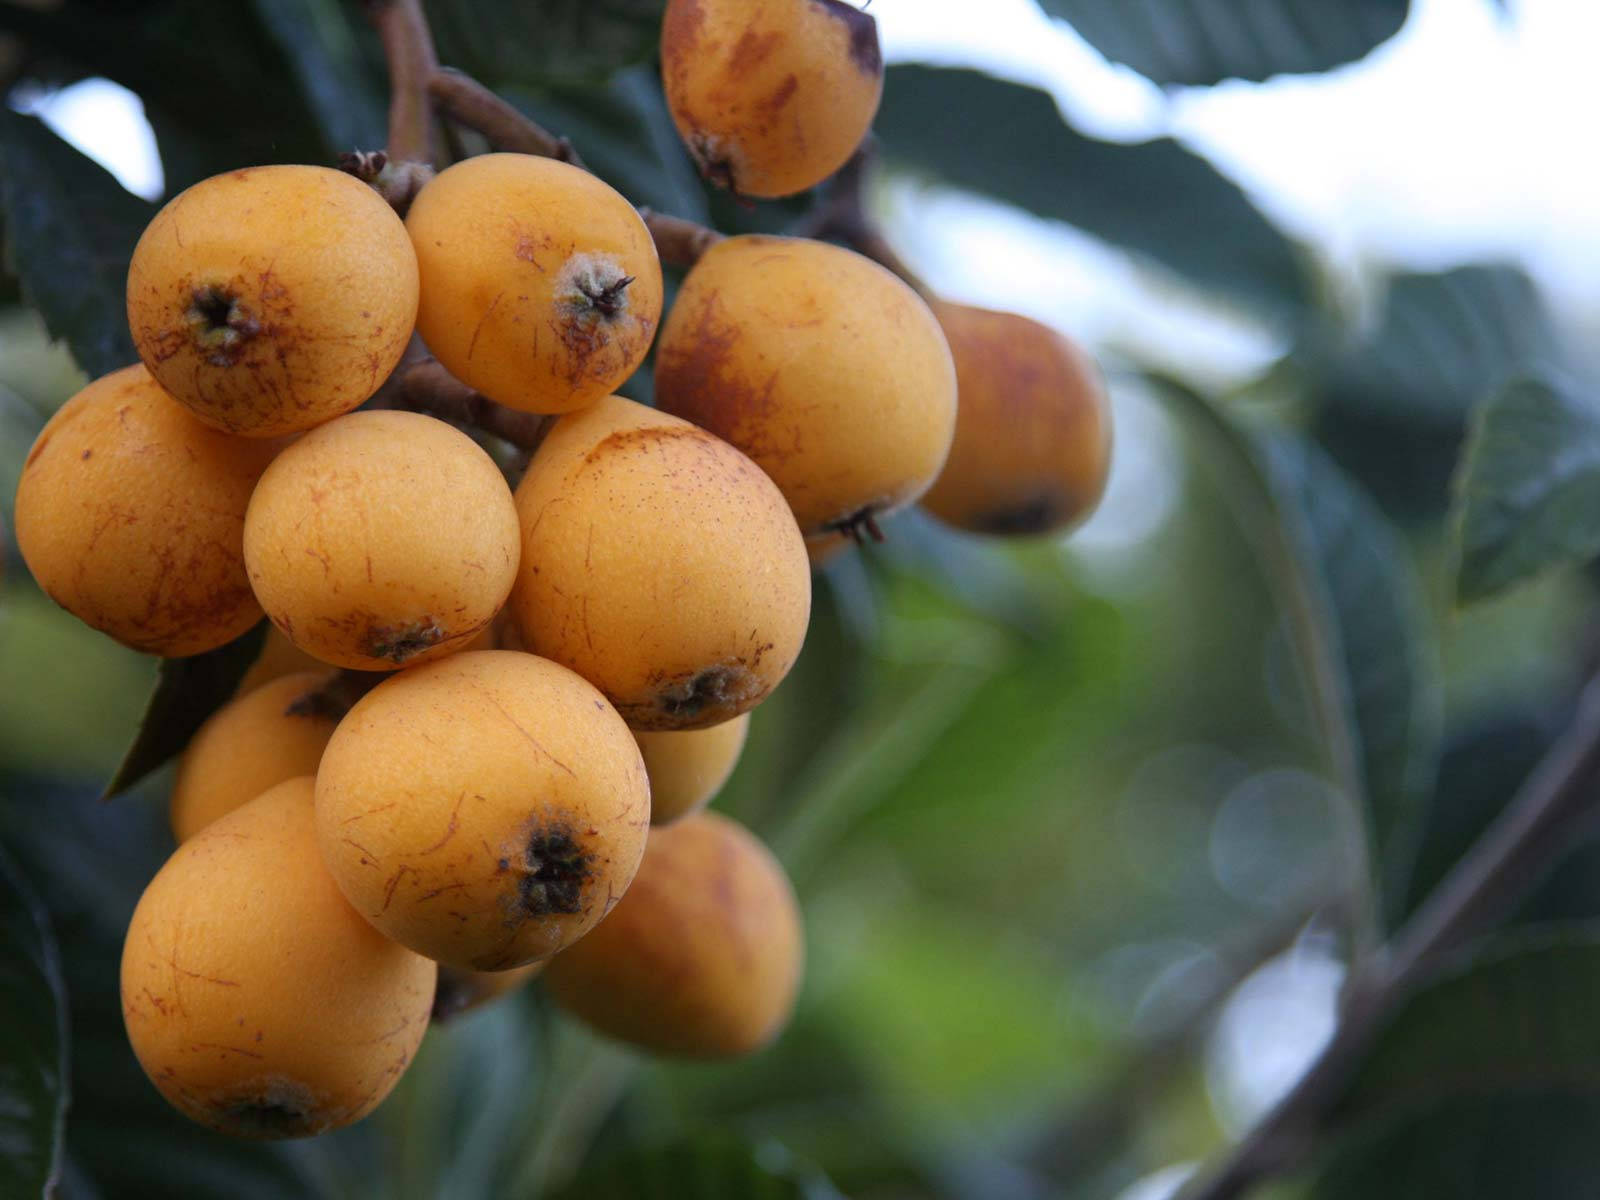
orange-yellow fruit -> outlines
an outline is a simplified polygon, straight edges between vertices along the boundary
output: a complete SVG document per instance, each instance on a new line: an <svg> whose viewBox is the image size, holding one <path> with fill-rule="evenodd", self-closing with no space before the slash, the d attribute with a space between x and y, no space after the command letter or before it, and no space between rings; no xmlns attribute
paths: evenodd
<svg viewBox="0 0 1600 1200"><path fill-rule="evenodd" d="M500 403L526 412L559 413L582 407L611 392L642 363L660 321L663 279L655 245L639 213L616 191L588 172L555 160L517 154L488 154L467 159L438 174L418 195L405 221L420 263L422 288L416 327L431 351L453 375Z"/></svg>
<svg viewBox="0 0 1600 1200"><path fill-rule="evenodd" d="M277 678L309 671L324 671L328 665L297 648L277 627L268 623L261 651L241 680L235 691L235 696L242 696Z"/></svg>
<svg viewBox="0 0 1600 1200"><path fill-rule="evenodd" d="M817 184L843 165L865 137L877 110L883 86L883 65L874 18L842 0L670 0L665 10L661 47L663 85L672 117L693 158L708 179L746 197L788 196Z"/></svg>
<svg viewBox="0 0 1600 1200"><path fill-rule="evenodd" d="M635 733L650 781L652 825L666 825L706 806L723 787L737 763L748 735L749 715L745 714L720 724L699 730L646 732Z"/></svg>
<svg viewBox="0 0 1600 1200"><path fill-rule="evenodd" d="M170 800L169 817L175 838L180 844L220 817L236 809L277 784L296 777L314 775L323 750L336 725L336 716L313 702L317 688L331 677L326 669L281 677L229 702L211 716L195 734L180 759Z"/></svg>
<svg viewBox="0 0 1600 1200"><path fill-rule="evenodd" d="M466 435L433 417L398 411L366 411L348 415L308 433L284 451L264 474L251 499L243 536L250 582L269 617L301 649L323 661L348 668L382 670L425 661L463 648L488 626L505 601L515 576L519 539L515 506L505 480L488 455Z"/></svg>
<svg viewBox="0 0 1600 1200"><path fill-rule="evenodd" d="M923 507L950 525L980 533L1024 535L1060 532L1078 523L1096 507L1104 490L1110 466L1111 430L1107 391L1093 360L1075 343L1054 330L1021 315L941 302L934 309L950 344L958 376L959 414L950 456L938 479L922 500Z"/></svg>
<svg viewBox="0 0 1600 1200"><path fill-rule="evenodd" d="M281 165L238 170L202 181L171 200L153 219L138 242L130 264L127 288L128 321L141 358L163 386L210 426L250 436L274 436L310 428L358 406L374 393L398 361L412 333L418 298L418 264L402 222L377 193L348 174L317 166Z"/></svg>
<svg viewBox="0 0 1600 1200"><path fill-rule="evenodd" d="M337 882L356 909L386 935L444 964L478 970L502 970L547 957L590 930L626 890L640 860L649 823L649 788L639 750L618 714L593 687L560 665L518 651L467 652L387 679L354 705L335 731L317 775L317 818L321 851Z"/></svg>
<svg viewBox="0 0 1600 1200"><path fill-rule="evenodd" d="M523 533L522 563L510 604L527 650L569 666L604 692L634 729L698 728L728 720L758 704L787 673L799 652L809 618L810 576L802 539L778 489L745 455L701 429L618 396L559 419L538 450L515 494Z"/></svg>
<svg viewBox="0 0 1600 1200"><path fill-rule="evenodd" d="M558 1003L602 1033L664 1054L704 1057L736 1056L758 1049L776 1037L790 1015L801 978L804 944L799 907L783 870L763 844L737 823L708 811L652 831L643 863L629 893L593 932L550 962L545 981Z"/></svg>
<svg viewBox="0 0 1600 1200"><path fill-rule="evenodd" d="M45 425L25 462L16 495L15 533L20 551L41 588L80 619L134 649L169 656L190 656L229 642L260 620L261 613L246 576L242 549L245 512L254 485L278 448L276 444L233 437L204 426L162 391L143 366L135 365L99 378L74 396Z"/></svg>
<svg viewBox="0 0 1600 1200"><path fill-rule="evenodd" d="M656 402L660 408L699 424L743 450L780 486L805 536L870 528L874 520L920 498L943 466L956 422L956 378L947 343L931 311L913 290L883 267L853 252L816 241L752 235L724 239L705 253L689 274L664 325L656 360Z"/></svg>
<svg viewBox="0 0 1600 1200"><path fill-rule="evenodd" d="M133 914L120 963L122 1007L129 1039L143 1069L166 1099L189 1118L224 1133L257 1138L305 1137L348 1125L370 1112L392 1089L423 1039L435 986L436 964L380 936L348 906L322 864L315 841L311 779L299 778L279 785L184 842L152 880Z"/></svg>
<svg viewBox="0 0 1600 1200"><path fill-rule="evenodd" d="M494 1002L527 984L543 970L545 962L537 961L520 967L499 971L475 971L446 966L440 967L438 985L432 1009L432 1020L443 1021Z"/></svg>

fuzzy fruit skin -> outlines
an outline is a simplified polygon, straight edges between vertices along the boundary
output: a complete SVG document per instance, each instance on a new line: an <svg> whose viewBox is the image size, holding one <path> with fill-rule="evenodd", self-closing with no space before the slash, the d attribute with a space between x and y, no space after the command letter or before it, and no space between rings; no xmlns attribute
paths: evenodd
<svg viewBox="0 0 1600 1200"><path fill-rule="evenodd" d="M386 935L451 967L501 971L549 956L590 930L626 890L640 861L649 824L649 783L636 745L618 714L592 686L557 664L515 651L474 651L403 673L380 684L352 707L329 743L317 775L317 824L323 857L353 907Z"/></svg>
<svg viewBox="0 0 1600 1200"><path fill-rule="evenodd" d="M281 165L238 170L202 181L181 193L157 213L135 247L127 283L128 320L141 358L162 385L207 424L247 436L275 436L307 429L355 408L374 393L399 360L412 333L418 300L417 260L400 219L373 189L344 173L319 166Z"/></svg>
<svg viewBox="0 0 1600 1200"><path fill-rule="evenodd" d="M842 166L863 140L877 111L883 87L883 64L873 17L839 0L670 0L665 10L661 48L663 84L672 118L703 175L738 194L753 197L785 197L814 186Z"/></svg>
<svg viewBox="0 0 1600 1200"><path fill-rule="evenodd" d="M959 412L955 437L946 466L920 503L947 524L974 532L997 535L1037 535L1063 532L1081 522L1098 504L1106 485L1111 459L1111 423L1107 391L1094 362L1076 343L1050 328L1021 315L943 302L934 307L951 347L958 376Z"/></svg>
<svg viewBox="0 0 1600 1200"><path fill-rule="evenodd" d="M650 781L652 802L651 819L653 825L665 825L705 807L724 786L736 766L748 735L749 715L744 714L732 720L699 730L635 733Z"/></svg>
<svg viewBox="0 0 1600 1200"><path fill-rule="evenodd" d="M169 819L175 838L181 844L223 815L238 808L279 783L296 777L313 775L337 721L328 711L290 712L290 707L329 679L326 669L283 676L238 697L218 710L197 730L179 761L169 805Z"/></svg>
<svg viewBox="0 0 1600 1200"><path fill-rule="evenodd" d="M141 1066L166 1099L189 1118L224 1133L253 1138L305 1137L348 1125L370 1112L395 1085L426 1032L436 976L435 964L383 938L349 907L321 863L315 843L311 778L298 778L279 785L209 826L179 848L148 885L132 917L120 963L124 1025Z"/></svg>
<svg viewBox="0 0 1600 1200"><path fill-rule="evenodd" d="M67 401L41 430L25 462L16 494L15 533L21 553L42 590L81 620L133 649L168 656L188 656L215 648L242 634L260 619L261 609L249 587L242 551L245 512L254 486L280 446L222 434L195 420L159 387L142 365L135 365L99 378Z"/></svg>
<svg viewBox="0 0 1600 1200"><path fill-rule="evenodd" d="M432 1019L436 1022L446 1021L494 1002L523 987L542 972L546 962L536 961L516 968L500 971L474 971L442 966L439 971L439 979L432 1010Z"/></svg>
<svg viewBox="0 0 1600 1200"><path fill-rule="evenodd" d="M510 606L526 649L572 668L606 694L633 729L691 729L724 722L755 706L781 681L797 658L810 617L810 576L803 542L778 488L744 454L696 426L618 396L559 419L536 453L515 495L523 532L522 564Z"/></svg>
<svg viewBox="0 0 1600 1200"><path fill-rule="evenodd" d="M244 530L244 551L250 582L269 617L300 649L331 665L366 670L388 670L423 662L460 650L490 624L510 592L518 561L519 530L511 492L490 457L466 435L439 420L416 413L378 410L350 414L304 435L280 455L263 475L250 502Z"/></svg>
<svg viewBox="0 0 1600 1200"><path fill-rule="evenodd" d="M560 413L583 407L611 392L642 363L660 322L663 278L654 242L640 215L625 198L589 172L552 159L504 153L474 156L443 171L420 191L405 221L421 268L422 290L416 328L432 352L453 375L505 406L529 412Z"/></svg>
<svg viewBox="0 0 1600 1200"><path fill-rule="evenodd" d="M749 1053L771 1042L788 1021L803 973L804 939L799 909L790 883L770 851L741 825L713 812L701 812L652 831L645 858L632 887L610 916L584 939L552 960L544 978L555 999L568 1011L606 1035L663 1054L696 1057L729 1057Z"/></svg>
<svg viewBox="0 0 1600 1200"><path fill-rule="evenodd" d="M919 498L943 467L956 423L956 375L944 336L926 303L898 277L857 253L812 240L748 235L724 239L706 252L688 275L663 328L656 361L656 404L728 440L755 460L782 490L808 538L891 512Z"/></svg>

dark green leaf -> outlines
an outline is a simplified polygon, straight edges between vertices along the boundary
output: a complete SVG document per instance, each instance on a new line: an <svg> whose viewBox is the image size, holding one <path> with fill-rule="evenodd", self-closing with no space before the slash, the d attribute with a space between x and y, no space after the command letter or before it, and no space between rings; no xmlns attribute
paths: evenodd
<svg viewBox="0 0 1600 1200"><path fill-rule="evenodd" d="M8 854L0 849L0 1010L6 1017L0 1024L0 1173L0 1195L19 1197L48 1195L56 1185L61 1167L61 1154L68 1097L68 1035L65 990L56 942L44 909Z"/></svg>
<svg viewBox="0 0 1600 1200"><path fill-rule="evenodd" d="M1411 861L1413 844L1433 782L1440 750L1442 711L1441 679L1421 590L1404 544L1379 511L1325 455L1305 442L1277 435L1262 441L1269 472L1287 513L1295 515L1296 532L1308 570L1316 571L1335 627L1345 702L1354 737L1369 830L1384 877L1384 900L1392 919L1401 906L1400 881Z"/></svg>
<svg viewBox="0 0 1600 1200"><path fill-rule="evenodd" d="M1455 509L1459 541L1457 595L1462 603L1483 599L1552 568L1588 560L1600 551L1600 524L1594 517L1600 502L1600 409L1569 385L1525 379L1513 382L1492 398L1477 414L1457 478Z"/></svg>
<svg viewBox="0 0 1600 1200"><path fill-rule="evenodd" d="M1097 141L1071 130L1048 93L970 70L906 65L890 68L875 128L891 160L939 176L954 185L1010 202L1043 217L1064 221L1126 249L1153 258L1202 285L1221 289L1282 317L1297 317L1309 304L1307 280L1297 248L1253 206L1240 189L1200 157L1168 138L1131 145Z"/></svg>
<svg viewBox="0 0 1600 1200"><path fill-rule="evenodd" d="M31 303L40 311L52 336L67 341L80 367L94 377L134 362L137 357L127 326L125 289L127 265L135 244L153 210L124 189L109 173L68 145L37 120L0 109L0 204L6 217L7 252Z"/></svg>
<svg viewBox="0 0 1600 1200"><path fill-rule="evenodd" d="M619 68L649 60L658 41L665 0L548 0L539 4L506 5L498 0L428 0L426 6L442 63L464 70L495 89L510 84L542 84L564 81L600 81Z"/></svg>
<svg viewBox="0 0 1600 1200"><path fill-rule="evenodd" d="M782 1147L771 1143L754 1147L728 1135L707 1133L693 1140L665 1148L638 1150L611 1158L584 1170L568 1185L555 1193L553 1200L821 1200L840 1200L838 1192L820 1174L796 1165Z"/></svg>
<svg viewBox="0 0 1600 1200"><path fill-rule="evenodd" d="M350 21L361 19L358 10L337 0L255 0L254 10L294 72L307 101L315 113L328 146L336 150L375 149L383 145L387 136L384 94L385 81L373 74Z"/></svg>
<svg viewBox="0 0 1600 1200"><path fill-rule="evenodd" d="M0 517L8 530L13 527L14 501L24 462L46 418L13 392L0 385Z"/></svg>
<svg viewBox="0 0 1600 1200"><path fill-rule="evenodd" d="M1321 72L1360 58L1398 31L1407 16L1407 0L1187 0L1133 0L1109 5L1102 0L1040 0L1045 11L1065 19L1102 54L1162 84L1206 86L1230 78L1260 81L1277 74Z"/></svg>
<svg viewBox="0 0 1600 1200"><path fill-rule="evenodd" d="M1579 926L1503 937L1409 999L1383 1029L1336 1109L1335 1119L1346 1122L1403 1107L1427 1108L1439 1100L1478 1093L1491 1094L1561 1088L1600 1092L1600 1026L1592 1017L1600 997L1600 928Z"/></svg>
<svg viewBox="0 0 1600 1200"><path fill-rule="evenodd" d="M1251 433L1194 393L1167 382L1162 391L1196 422L1220 457L1219 471L1237 491L1236 508L1249 522L1267 575L1282 608L1334 779L1360 803L1373 879L1388 910L1398 907L1392 895L1400 864L1409 864L1411 841L1436 764L1439 733L1439 685L1416 579L1398 538L1379 513L1318 450L1280 434Z"/></svg>
<svg viewBox="0 0 1600 1200"><path fill-rule="evenodd" d="M697 221L706 220L705 193L668 114L658 78L649 67L634 67L617 73L610 81L580 91L571 88L507 89L507 99L552 132L569 139L587 166L636 204Z"/></svg>
<svg viewBox="0 0 1600 1200"><path fill-rule="evenodd" d="M134 742L103 794L109 799L129 789L150 773L178 754L207 718L231 698L248 669L260 654L266 631L265 620L230 643L206 653L185 658L162 659L157 681Z"/></svg>
<svg viewBox="0 0 1600 1200"><path fill-rule="evenodd" d="M1408 1115L1362 1137L1339 1143L1319 1172L1308 1194L1315 1200L1554 1200L1592 1196L1600 1173L1600 1144L1594 1132L1600 1125L1600 1099L1564 1095L1465 1100L1446 1104L1425 1113Z"/></svg>

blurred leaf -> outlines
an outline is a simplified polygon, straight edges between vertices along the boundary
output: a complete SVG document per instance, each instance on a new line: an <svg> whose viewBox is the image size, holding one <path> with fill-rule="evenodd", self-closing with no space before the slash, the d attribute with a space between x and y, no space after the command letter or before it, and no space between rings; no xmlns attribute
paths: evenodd
<svg viewBox="0 0 1600 1200"><path fill-rule="evenodd" d="M254 0L254 11L292 69L309 106L315 113L328 146L334 150L379 149L387 138L386 82L372 73L351 26L351 18L361 19L351 6L335 0Z"/></svg>
<svg viewBox="0 0 1600 1200"><path fill-rule="evenodd" d="M906 65L891 67L875 128L891 161L936 175L953 185L1008 201L1045 218L1064 221L1131 251L1151 257L1204 287L1213 287L1285 317L1298 319L1309 306L1308 282L1298 249L1255 208L1240 189L1202 158L1168 138L1130 145L1093 140L1071 129L1048 93L970 70Z"/></svg>
<svg viewBox="0 0 1600 1200"><path fill-rule="evenodd" d="M52 337L67 340L79 365L91 376L99 376L137 360L126 322L126 269L133 247L153 210L129 193L107 172L59 138L36 119L0 109L0 203L6 219L7 251L31 303L42 313Z"/></svg>
<svg viewBox="0 0 1600 1200"><path fill-rule="evenodd" d="M15 494L26 457L44 422L43 416L8 388L0 384L0 518L8 530L13 527Z"/></svg>
<svg viewBox="0 0 1600 1200"><path fill-rule="evenodd" d="M821 1174L795 1164L781 1146L770 1143L754 1146L723 1134L705 1133L687 1142L664 1148L636 1150L586 1168L567 1186L555 1191L551 1200L843 1200Z"/></svg>
<svg viewBox="0 0 1600 1200"><path fill-rule="evenodd" d="M1398 274L1389 279L1375 328L1354 329L1304 344L1296 352L1319 378L1316 386L1324 404L1353 407L1457 425L1473 407L1512 377L1544 363L1557 353L1550 317L1538 289L1524 271L1515 266L1477 264L1438 273Z"/></svg>
<svg viewBox="0 0 1600 1200"><path fill-rule="evenodd" d="M535 5L507 5L496 0L427 0L425 5L443 64L463 69L490 86L602 80L623 66L645 62L652 56L658 40L665 0L551 0Z"/></svg>
<svg viewBox="0 0 1600 1200"><path fill-rule="evenodd" d="M1600 524L1593 517L1600 500L1600 408L1567 386L1523 378L1504 388L1479 410L1457 477L1455 512L1459 535L1457 597L1463 604L1483 599L1549 569L1590 559L1600 550Z"/></svg>
<svg viewBox="0 0 1600 1200"><path fill-rule="evenodd" d="M1285 504L1299 514L1299 537L1310 568L1317 571L1336 626L1345 695L1352 725L1369 830L1377 855L1385 909L1392 922L1402 904L1400 880L1410 865L1413 845L1435 777L1442 736L1442 681L1419 582L1403 542L1375 506L1321 452L1305 442L1282 435L1261 439L1269 470Z"/></svg>
<svg viewBox="0 0 1600 1200"><path fill-rule="evenodd" d="M0 1010L6 1014L0 1025L0 1153L0 1194L17 1197L50 1195L58 1183L68 1092L68 1035L66 999L57 946L47 914L9 855L0 848L0 995Z"/></svg>
<svg viewBox="0 0 1600 1200"><path fill-rule="evenodd" d="M1600 1099L1565 1095L1460 1100L1389 1123L1361 1137L1337 1143L1306 1194L1313 1200L1507 1200L1512 1197L1545 1200L1591 1196L1600 1173L1600 1145L1593 1133L1600 1124Z"/></svg>
<svg viewBox="0 0 1600 1200"><path fill-rule="evenodd" d="M191 657L162 659L157 681L134 742L103 794L106 800L123 793L180 752L205 720L233 696L241 680L261 651L267 630L264 620L235 640L217 649Z"/></svg>
<svg viewBox="0 0 1600 1200"><path fill-rule="evenodd" d="M1499 938L1407 1000L1382 1031L1334 1111L1334 1120L1346 1123L1399 1108L1429 1108L1437 1102L1478 1093L1501 1095L1518 1091L1572 1089L1600 1092L1600 1025L1592 1018L1600 989L1600 927L1578 926Z"/></svg>
<svg viewBox="0 0 1600 1200"><path fill-rule="evenodd" d="M618 72L608 82L584 88L506 89L506 98L550 131L570 140L587 166L634 203L698 221L707 219L705 194L668 113L659 81L651 67L639 66Z"/></svg>
<svg viewBox="0 0 1600 1200"><path fill-rule="evenodd" d="M1260 548L1263 569L1278 596L1336 782L1360 805L1373 883L1389 917L1397 904L1388 885L1401 862L1409 863L1409 846L1436 766L1440 712L1439 684L1418 585L1398 537L1374 508L1316 448L1281 434L1251 433L1202 398L1170 381L1162 381L1163 392L1196 421L1219 456L1219 471L1238 492L1236 503Z"/></svg>
<svg viewBox="0 0 1600 1200"><path fill-rule="evenodd" d="M1101 0L1040 0L1046 12L1065 19L1102 54L1161 84L1207 86L1232 77L1259 82L1277 74L1322 72L1362 57L1399 30L1407 15L1407 0L1208 0L1135 0L1110 5Z"/></svg>

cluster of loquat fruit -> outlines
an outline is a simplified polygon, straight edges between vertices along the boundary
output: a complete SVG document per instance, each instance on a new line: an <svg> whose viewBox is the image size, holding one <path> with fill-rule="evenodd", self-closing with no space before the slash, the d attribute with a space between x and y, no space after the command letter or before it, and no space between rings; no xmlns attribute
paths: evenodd
<svg viewBox="0 0 1600 1200"><path fill-rule="evenodd" d="M143 233L128 268L128 319L141 362L91 382L50 420L28 456L16 499L16 539L39 585L66 609L129 647L170 657L207 653L270 617L275 645L183 753L170 805L177 850L148 886L126 934L121 981L126 1030L142 1065L169 1102L205 1126L250 1137L307 1136L357 1121L389 1094L435 1016L489 999L540 971L557 1002L605 1034L666 1054L734 1056L765 1045L787 1020L800 980L803 942L798 905L779 864L750 832L704 808L735 766L749 716L796 662L810 616L812 563L917 499L950 524L1000 534L1064 530L1098 501L1109 458L1106 402L1092 366L1070 342L1023 317L934 302L867 257L821 241L761 236L711 238L662 322L663 270L647 223L626 199L580 167L503 152L465 159L428 180L402 217L353 176L312 165L250 168L200 182L165 205ZM672 114L706 176L750 197L811 188L849 158L871 123L883 77L872 19L837 0L762 0L672 0L663 32L663 77ZM415 335L451 377L505 409L551 417L515 481L468 431L385 397ZM655 408L614 395L655 346Z"/></svg>

